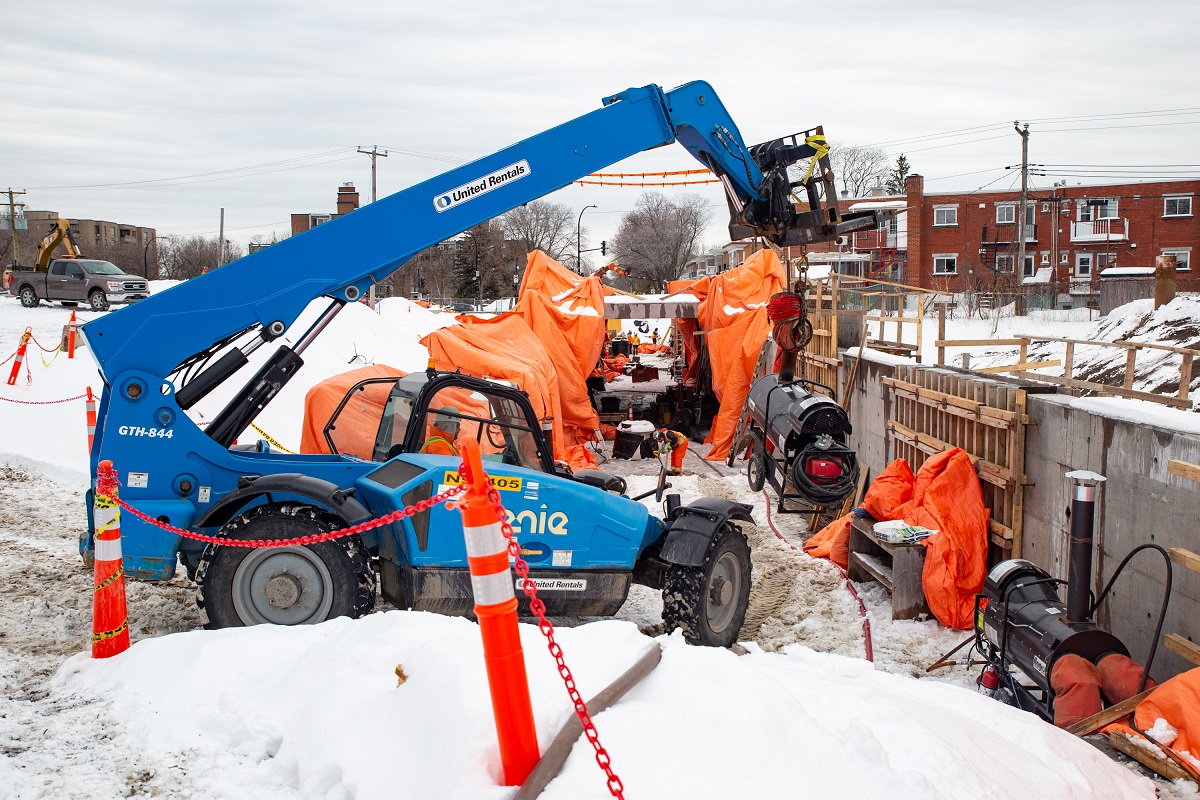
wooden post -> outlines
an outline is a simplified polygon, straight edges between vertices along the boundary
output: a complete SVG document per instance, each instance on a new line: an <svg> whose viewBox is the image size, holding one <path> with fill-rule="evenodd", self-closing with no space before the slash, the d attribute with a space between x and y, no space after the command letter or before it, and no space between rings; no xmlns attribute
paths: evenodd
<svg viewBox="0 0 1200 800"><path fill-rule="evenodd" d="M945 340L946 332L945 302L938 302L938 335L939 345L937 348L937 363L940 367L945 365L945 346L939 343Z"/></svg>
<svg viewBox="0 0 1200 800"><path fill-rule="evenodd" d="M916 359L917 363L922 363L922 357L923 341L922 337L923 327L924 297L924 293L917 292L917 303L916 316L917 320L916 327L917 328L916 337L917 348L916 353Z"/></svg>
<svg viewBox="0 0 1200 800"><path fill-rule="evenodd" d="M1063 376L1067 378L1073 378L1073 364L1075 341L1066 342L1066 350L1064 360L1064 369Z"/></svg>
<svg viewBox="0 0 1200 800"><path fill-rule="evenodd" d="M1178 398L1185 401L1189 398L1190 386L1192 380L1193 364L1193 357L1189 352L1182 355L1180 374L1180 385L1178 393Z"/></svg>
<svg viewBox="0 0 1200 800"><path fill-rule="evenodd" d="M971 356L969 352L965 352L961 354L961 365L964 370L969 370L970 368Z"/></svg>
<svg viewBox="0 0 1200 800"><path fill-rule="evenodd" d="M1156 255L1155 274L1154 305L1155 309L1169 302L1174 298L1176 289L1177 266L1176 257L1172 255Z"/></svg>
<svg viewBox="0 0 1200 800"><path fill-rule="evenodd" d="M830 323L829 327L831 338L828 354L834 358L838 357L838 349L839 345L838 336L838 274L835 272L830 275L831 283L831 306ZM833 383L836 391L836 366L834 369L834 379Z"/></svg>
<svg viewBox="0 0 1200 800"><path fill-rule="evenodd" d="M1023 539L1023 497L1025 481L1024 468L1025 454L1027 391L1021 388L1016 393L1012 434L1013 438L1013 456L1011 464L1014 486L1011 528L1012 532L1012 546L1011 559L1021 558Z"/></svg>
<svg viewBox="0 0 1200 800"><path fill-rule="evenodd" d="M1124 374L1123 387L1128 390L1133 388L1135 364L1137 352L1137 348L1130 346L1127 350L1127 354Z"/></svg>
<svg viewBox="0 0 1200 800"><path fill-rule="evenodd" d="M1028 346L1031 340L1022 337L1020 340L1018 363L1024 364L1028 361L1027 354Z"/></svg>

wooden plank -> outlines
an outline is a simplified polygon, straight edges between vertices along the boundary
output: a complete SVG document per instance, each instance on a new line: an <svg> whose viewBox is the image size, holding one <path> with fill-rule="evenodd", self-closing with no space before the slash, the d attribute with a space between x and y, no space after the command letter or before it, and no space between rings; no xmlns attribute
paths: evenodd
<svg viewBox="0 0 1200 800"><path fill-rule="evenodd" d="M1172 560L1182 566L1195 572L1200 573L1200 555L1188 550L1181 548L1171 548L1169 552Z"/></svg>
<svg viewBox="0 0 1200 800"><path fill-rule="evenodd" d="M1024 371L1016 371L1016 376L1040 382L1080 389L1117 396L1145 400L1176 408L1191 409L1190 399L1181 401L1177 396L1160 395L1136 390L1129 390L1122 387L1082 380L1049 375L1028 373Z"/></svg>
<svg viewBox="0 0 1200 800"><path fill-rule="evenodd" d="M1072 343L1079 345L1133 349L1152 349L1183 354L1200 355L1200 350L1146 342L1107 341L1079 340L1061 337L1037 336L1022 334L1016 334L1016 336L1039 342L1045 341L1052 342Z"/></svg>
<svg viewBox="0 0 1200 800"><path fill-rule="evenodd" d="M1193 372L1193 358L1191 354L1185 354L1181 357L1180 384L1178 395L1179 399L1183 400L1187 400L1189 396Z"/></svg>
<svg viewBox="0 0 1200 800"><path fill-rule="evenodd" d="M934 343L936 347L972 347L995 346L1008 346L1019 345L1027 339L981 339L947 340L943 338L939 331L939 339Z"/></svg>
<svg viewBox="0 0 1200 800"><path fill-rule="evenodd" d="M1018 364L974 369L974 371L983 374L995 374L1008 372L1023 371L1060 366L1062 361L1056 359L1031 362L1022 361Z"/></svg>
<svg viewBox="0 0 1200 800"><path fill-rule="evenodd" d="M1026 416L1027 394L1024 389L1016 391L1015 402L1014 437L1014 459L1010 467L1016 479L1012 503L1012 558L1021 558L1023 543L1023 498L1025 482L1024 474L1026 429L1024 422Z"/></svg>
<svg viewBox="0 0 1200 800"><path fill-rule="evenodd" d="M1073 377L1073 370L1074 352L1075 342L1068 342L1066 346L1066 350L1064 358L1064 377L1069 378Z"/></svg>
<svg viewBox="0 0 1200 800"><path fill-rule="evenodd" d="M1174 459L1170 459L1168 463L1168 472L1195 481L1200 482L1200 465L1190 463Z"/></svg>
<svg viewBox="0 0 1200 800"><path fill-rule="evenodd" d="M513 800L533 800L539 796L551 780L558 774L583 730L578 715L571 714L547 749L521 786L513 796ZM611 684L586 703L589 716L594 717L614 704L656 667L661 659L661 645L655 644L624 673Z"/></svg>
<svg viewBox="0 0 1200 800"><path fill-rule="evenodd" d="M1120 730L1115 730L1108 734L1110 743L1116 748L1147 768L1164 777L1171 780L1181 779L1188 780L1196 779L1174 761L1147 749L1131 738L1130 734Z"/></svg>
<svg viewBox="0 0 1200 800"><path fill-rule="evenodd" d="M1067 732L1077 736L1086 736L1103 727L1129 715L1140 702L1152 693L1153 688L1144 691L1078 722L1066 728Z"/></svg>
<svg viewBox="0 0 1200 800"><path fill-rule="evenodd" d="M935 346L937 349L937 364L941 366L945 365L945 344L946 328L945 303L938 303L938 334Z"/></svg>
<svg viewBox="0 0 1200 800"><path fill-rule="evenodd" d="M1171 633L1164 636L1163 643L1168 649L1186 659L1196 665L1200 666L1200 646L1184 637L1175 633Z"/></svg>

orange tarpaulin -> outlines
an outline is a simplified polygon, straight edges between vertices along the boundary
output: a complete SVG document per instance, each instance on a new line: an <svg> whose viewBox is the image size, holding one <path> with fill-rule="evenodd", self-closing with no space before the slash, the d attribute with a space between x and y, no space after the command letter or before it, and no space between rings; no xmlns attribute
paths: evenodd
<svg viewBox="0 0 1200 800"><path fill-rule="evenodd" d="M523 318L515 312L508 312L487 320L464 316L459 323L431 333L420 341L428 349L437 369L450 371L459 370L470 375L511 381L526 392L539 419L552 418L555 458L561 458L565 451L560 400L558 372L546 349Z"/></svg>
<svg viewBox="0 0 1200 800"><path fill-rule="evenodd" d="M908 523L940 531L922 542L927 549L922 583L927 602L935 617L944 625L958 629L971 628L975 594L981 590L986 573L987 539L989 512L984 503L978 477L968 455L959 447L928 458L914 477L903 458L893 462L872 485L862 505L877 521L901 519ZM832 557L831 553L845 553L849 530L849 517L843 517L825 528L805 544L805 551L820 557Z"/></svg>
<svg viewBox="0 0 1200 800"><path fill-rule="evenodd" d="M314 386L306 393L300 453L329 454L330 450L324 434L324 429L333 413L351 388L361 381L373 378L401 378L407 373L385 365L370 365L330 377ZM338 420L335 443L342 452L370 459L387 396L393 386L390 382L368 385L367 390L357 394L343 411Z"/></svg>
<svg viewBox="0 0 1200 800"><path fill-rule="evenodd" d="M770 331L766 302L772 294L783 290L786 281L782 263L772 250L762 250L752 255L740 266L711 278L698 308L699 325L706 333L714 392L720 402L720 410L714 420L708 441L713 445L705 459L722 460L728 455L738 419L744 405L760 350Z"/></svg>
<svg viewBox="0 0 1200 800"><path fill-rule="evenodd" d="M1147 731L1155 726L1157 720L1162 719L1176 731L1174 738L1160 726L1156 736L1160 743L1175 751L1187 763L1192 775L1200 778L1200 764L1195 763L1200 757L1200 666L1177 675L1158 686L1147 698L1136 706L1133 722L1140 730ZM1118 730L1135 737L1139 735L1124 723L1117 723L1104 728L1105 733Z"/></svg>

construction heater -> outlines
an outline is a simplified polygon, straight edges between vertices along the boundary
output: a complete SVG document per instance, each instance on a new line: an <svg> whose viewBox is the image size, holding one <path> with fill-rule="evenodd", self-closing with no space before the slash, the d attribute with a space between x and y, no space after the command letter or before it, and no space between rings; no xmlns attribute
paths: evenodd
<svg viewBox="0 0 1200 800"><path fill-rule="evenodd" d="M756 381L749 390L748 401L757 457L762 459L767 478L777 490L819 506L829 507L839 504L855 491L859 469L856 454L845 444L852 427L845 411L829 397L809 390L813 382L780 380L779 375L769 375Z"/></svg>

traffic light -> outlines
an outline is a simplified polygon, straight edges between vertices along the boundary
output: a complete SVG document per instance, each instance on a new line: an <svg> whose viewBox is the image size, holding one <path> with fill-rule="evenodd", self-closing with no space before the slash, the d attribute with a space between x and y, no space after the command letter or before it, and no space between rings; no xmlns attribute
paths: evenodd
<svg viewBox="0 0 1200 800"><path fill-rule="evenodd" d="M600 250L601 250L602 255L606 255L606 242L602 241Z"/></svg>

